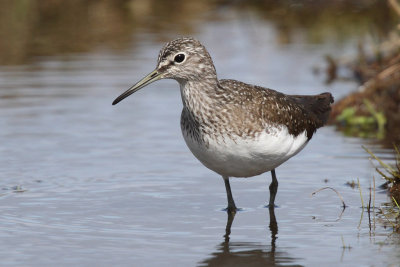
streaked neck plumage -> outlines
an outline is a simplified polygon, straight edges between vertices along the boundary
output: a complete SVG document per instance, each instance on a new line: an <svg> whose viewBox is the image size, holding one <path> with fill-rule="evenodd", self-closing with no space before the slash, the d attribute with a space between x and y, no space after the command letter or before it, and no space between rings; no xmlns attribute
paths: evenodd
<svg viewBox="0 0 400 267"><path fill-rule="evenodd" d="M181 125L183 133L189 135L198 142L207 143L207 139L211 137L212 132L215 132L216 124L216 113L218 113L217 107L221 105L221 102L217 98L219 85L215 74L207 78L203 78L201 81L197 80L181 80L179 81L183 106L181 118ZM209 136L206 139L205 136Z"/></svg>
<svg viewBox="0 0 400 267"><path fill-rule="evenodd" d="M218 87L219 87L217 77L205 79L201 81L193 80L181 80L179 81L182 100L183 106L191 111L196 114L205 110L213 107L214 102L216 101L215 96L217 95Z"/></svg>

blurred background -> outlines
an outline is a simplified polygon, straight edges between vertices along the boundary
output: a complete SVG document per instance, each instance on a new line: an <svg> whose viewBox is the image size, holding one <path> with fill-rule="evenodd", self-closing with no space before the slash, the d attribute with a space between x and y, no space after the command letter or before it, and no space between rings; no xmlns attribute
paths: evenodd
<svg viewBox="0 0 400 267"><path fill-rule="evenodd" d="M119 0L0 0L0 240L1 265L16 266L76 265L181 266L241 266L250 262L257 266L330 266L342 264L352 266L395 266L399 263L400 248L398 240L398 209L387 189L379 188L380 184L396 184L390 174L385 181L375 170L378 163L368 161L370 156L361 146L367 146L377 157L390 164L396 163L392 144L399 140L399 72L400 66L398 28L399 18L394 1L366 0L251 1L207 0L203 1ZM110 105L114 99L155 67L159 49L168 41L181 36L194 36L205 45L213 58L219 78L231 78L293 94L315 94L328 91L334 95L336 102L330 126L321 128L304 150L277 170L279 185L275 224L270 223L274 217L263 207L268 197L269 173L250 179L234 179L231 183L237 205L244 209L235 216L229 239L226 235L225 191L222 179L199 163L188 150L181 136L179 120L182 107L178 83L170 80L160 81L147 87L116 106ZM348 207L342 211L338 197L327 189L310 199L310 194L321 187L333 187L343 196ZM365 208L368 198L374 207Z"/></svg>
<svg viewBox="0 0 400 267"><path fill-rule="evenodd" d="M228 1L208 0L204 1L118 0L106 0L92 1L74 0L70 1L52 0L39 1L31 0L17 0L15 1L1 1L0 36L2 40L0 50L0 61L1 65L23 64L43 56L88 52L103 49L108 49L116 52L130 49L137 43L147 39L164 42L181 35L197 35L203 31L204 24L216 23L229 20L233 23L251 23L255 20L261 20L271 25L274 31L273 42L280 44L288 44L301 41L305 43L320 44L325 43L338 44L368 37L378 42L386 37L393 28L398 19L386 1L367 0L363 1L267 1ZM257 33L248 33L257 39Z"/></svg>

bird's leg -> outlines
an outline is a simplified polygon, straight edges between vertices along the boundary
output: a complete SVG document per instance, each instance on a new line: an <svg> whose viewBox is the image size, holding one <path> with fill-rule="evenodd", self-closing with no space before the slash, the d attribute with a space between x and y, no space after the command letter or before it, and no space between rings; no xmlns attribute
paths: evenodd
<svg viewBox="0 0 400 267"><path fill-rule="evenodd" d="M278 183L275 172L275 169L272 169L271 172L272 177L272 181L269 187L270 193L270 198L268 207L272 208L276 206L275 205L274 203L277 192L278 187Z"/></svg>
<svg viewBox="0 0 400 267"><path fill-rule="evenodd" d="M225 176L223 177L226 189L228 204L227 211L232 213L236 213L237 209L233 199L230 185L229 181L229 177L225 177Z"/></svg>

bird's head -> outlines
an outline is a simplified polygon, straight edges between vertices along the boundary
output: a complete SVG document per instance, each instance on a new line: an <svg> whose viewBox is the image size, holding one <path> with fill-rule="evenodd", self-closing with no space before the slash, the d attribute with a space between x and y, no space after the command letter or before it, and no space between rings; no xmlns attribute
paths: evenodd
<svg viewBox="0 0 400 267"><path fill-rule="evenodd" d="M184 38L176 39L166 44L161 50L159 54L156 69L150 73L122 94L113 101L113 106L135 92L153 82L162 79L174 79L181 83L188 81L200 81L206 79L216 79L216 73L214 65L209 54L203 45L198 41L192 38Z"/></svg>

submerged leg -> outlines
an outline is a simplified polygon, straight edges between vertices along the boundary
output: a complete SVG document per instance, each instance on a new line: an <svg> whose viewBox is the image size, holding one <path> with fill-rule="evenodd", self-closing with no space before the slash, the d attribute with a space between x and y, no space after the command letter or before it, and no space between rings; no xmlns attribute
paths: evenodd
<svg viewBox="0 0 400 267"><path fill-rule="evenodd" d="M233 199L231 190L229 181L229 177L223 177L225 184L226 191L227 195L228 204L227 211L233 213L235 213L237 210L236 206Z"/></svg>
<svg viewBox="0 0 400 267"><path fill-rule="evenodd" d="M228 243L230 239L231 229L232 224L235 216L235 213L231 212L227 212L228 216L226 225L226 229L224 237L225 239L225 245L228 245L228 250L229 248L229 247Z"/></svg>
<svg viewBox="0 0 400 267"><path fill-rule="evenodd" d="M271 252L275 252L275 249L276 245L275 245L277 237L278 231L278 225L276 219L276 217L274 211L274 207L269 207L269 213L270 221L269 228L271 232Z"/></svg>
<svg viewBox="0 0 400 267"><path fill-rule="evenodd" d="M274 203L277 192L278 187L278 183L275 172L275 169L273 169L272 171L271 169L272 181L269 187L270 193L269 207L275 207L275 205Z"/></svg>

